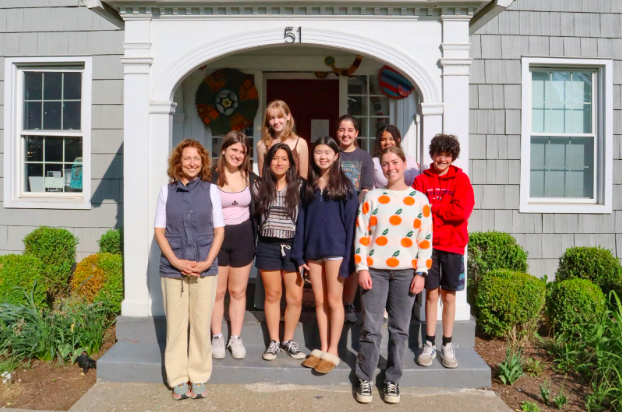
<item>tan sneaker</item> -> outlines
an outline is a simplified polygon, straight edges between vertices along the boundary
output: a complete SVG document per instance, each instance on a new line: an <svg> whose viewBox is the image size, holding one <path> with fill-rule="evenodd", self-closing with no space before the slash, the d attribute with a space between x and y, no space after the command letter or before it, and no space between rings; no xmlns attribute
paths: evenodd
<svg viewBox="0 0 622 412"><path fill-rule="evenodd" d="M424 344L421 354L417 358L417 363L418 365L427 367L432 365L433 361L436 357L436 346L429 341Z"/></svg>
<svg viewBox="0 0 622 412"><path fill-rule="evenodd" d="M442 361L442 365L447 368L458 368L458 362L456 358L455 352L455 348L451 342L441 347L440 357Z"/></svg>

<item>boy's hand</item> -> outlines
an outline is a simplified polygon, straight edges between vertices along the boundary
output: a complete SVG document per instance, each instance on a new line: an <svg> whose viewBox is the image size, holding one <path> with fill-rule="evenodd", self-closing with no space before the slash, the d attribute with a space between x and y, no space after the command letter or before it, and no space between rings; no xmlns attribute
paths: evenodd
<svg viewBox="0 0 622 412"><path fill-rule="evenodd" d="M363 270L358 272L359 276L359 283L360 287L366 290L370 290L372 287L372 280L370 274L368 270Z"/></svg>
<svg viewBox="0 0 622 412"><path fill-rule="evenodd" d="M410 292L414 295L421 293L424 288L425 284L425 279L424 277L419 275L415 275L412 280L410 288Z"/></svg>

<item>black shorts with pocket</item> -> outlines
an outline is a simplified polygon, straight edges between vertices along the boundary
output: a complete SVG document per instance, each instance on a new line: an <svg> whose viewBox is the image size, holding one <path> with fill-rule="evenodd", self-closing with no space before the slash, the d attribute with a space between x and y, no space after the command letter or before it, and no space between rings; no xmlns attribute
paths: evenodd
<svg viewBox="0 0 622 412"><path fill-rule="evenodd" d="M293 243L293 239L284 239L260 236L258 239L256 253L256 267L261 270L280 270L288 272L296 272L297 270L296 264L291 260L291 250Z"/></svg>
<svg viewBox="0 0 622 412"><path fill-rule="evenodd" d="M255 242L253 233L251 220L249 220L237 225L225 225L225 235L224 240L218 255L218 266L229 266L235 268L246 266L253 262L255 251Z"/></svg>
<svg viewBox="0 0 622 412"><path fill-rule="evenodd" d="M432 266L429 270L425 280L425 289L433 289L440 288L446 291L462 291L465 287L465 276L464 255L462 254L433 249L432 258Z"/></svg>

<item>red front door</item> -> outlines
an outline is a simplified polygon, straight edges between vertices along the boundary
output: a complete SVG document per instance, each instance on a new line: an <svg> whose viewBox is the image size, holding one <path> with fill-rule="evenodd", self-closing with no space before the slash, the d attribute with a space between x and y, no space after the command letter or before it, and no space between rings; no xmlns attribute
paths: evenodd
<svg viewBox="0 0 622 412"><path fill-rule="evenodd" d="M285 101L291 109L296 125L296 133L310 143L313 122L316 131L323 131L334 138L339 114L339 80L276 79L268 79L267 84L267 104L276 99ZM329 124L327 131L324 126L327 119Z"/></svg>

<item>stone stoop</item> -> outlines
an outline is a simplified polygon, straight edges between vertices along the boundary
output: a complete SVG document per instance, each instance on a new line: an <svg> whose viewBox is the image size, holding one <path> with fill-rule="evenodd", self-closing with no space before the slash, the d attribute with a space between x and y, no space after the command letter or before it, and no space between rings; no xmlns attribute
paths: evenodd
<svg viewBox="0 0 622 412"><path fill-rule="evenodd" d="M263 312L247 310L241 337L247 350L247 357L242 360L234 360L228 351L225 359L213 361L213 372L209 383L244 383L275 382L305 385L326 385L342 383L346 381L356 382L354 371L361 322L353 325L345 324L340 344L341 365L324 377L299 365L301 361L293 359L283 352L271 363L260 358L269 340ZM166 382L163 367L163 353L165 345L165 319L161 317L140 318L120 316L117 320L116 332L118 342L97 362L97 381L159 383ZM489 367L474 350L475 336L475 320L456 321L453 340L457 345L458 369L445 369L438 358L431 367L419 367L414 361L420 350L420 342L425 333L422 322L412 319L409 342L404 354L404 368L401 386L478 388L491 386L491 372ZM294 337L306 354L320 346L314 313L303 312ZM382 331L381 353L379 367L382 371L386 364L388 333L386 323ZM442 327L439 321L437 332L439 351ZM228 326L223 324L223 332L228 340ZM380 372L377 377L380 384L384 376Z"/></svg>

